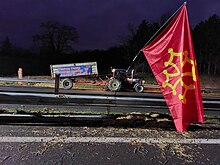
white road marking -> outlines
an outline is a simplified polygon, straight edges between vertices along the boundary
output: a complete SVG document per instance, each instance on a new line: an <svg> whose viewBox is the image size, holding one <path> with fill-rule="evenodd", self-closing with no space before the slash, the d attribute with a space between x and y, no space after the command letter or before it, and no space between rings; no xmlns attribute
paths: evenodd
<svg viewBox="0 0 220 165"><path fill-rule="evenodd" d="M66 143L134 143L153 144L167 143L172 144L215 144L219 145L220 143L220 139L184 139L176 138L178 139L164 138L139 138L119 137L66 137L60 136L62 137L0 137L0 143L43 143L47 142Z"/></svg>

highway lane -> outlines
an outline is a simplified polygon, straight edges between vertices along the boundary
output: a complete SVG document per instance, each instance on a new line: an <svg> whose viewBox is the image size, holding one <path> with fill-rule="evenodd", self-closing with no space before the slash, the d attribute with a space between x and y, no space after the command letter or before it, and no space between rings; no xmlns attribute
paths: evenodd
<svg viewBox="0 0 220 165"><path fill-rule="evenodd" d="M89 164L124 164L128 165L133 164L218 164L220 160L219 154L220 150L219 131L219 125L208 125L208 126L192 128L188 131L184 133L176 133L174 129L164 127L160 128L144 128L124 127L120 126L116 127L107 126L99 127L95 127L88 124L88 125L82 127L72 126L43 126L37 125L33 126L13 125L0 125L0 146L1 150L0 155L0 164L40 164Z"/></svg>

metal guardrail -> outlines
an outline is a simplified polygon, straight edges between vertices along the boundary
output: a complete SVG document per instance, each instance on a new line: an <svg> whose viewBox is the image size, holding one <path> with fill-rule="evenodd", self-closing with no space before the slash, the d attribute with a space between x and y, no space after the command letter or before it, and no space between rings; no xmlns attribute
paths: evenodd
<svg viewBox="0 0 220 165"><path fill-rule="evenodd" d="M104 95L96 94L97 95L89 94L73 94L69 93L57 95L51 93L37 92L38 93L33 92L5 91L0 91L0 103L15 104L20 104L48 105L71 106L95 106L116 107L127 108L160 109L168 109L164 99L159 96L148 95L144 97L129 96L115 95L107 95L109 94ZM211 111L219 113L220 107L220 98L216 99L208 98L203 98L203 102L205 111Z"/></svg>

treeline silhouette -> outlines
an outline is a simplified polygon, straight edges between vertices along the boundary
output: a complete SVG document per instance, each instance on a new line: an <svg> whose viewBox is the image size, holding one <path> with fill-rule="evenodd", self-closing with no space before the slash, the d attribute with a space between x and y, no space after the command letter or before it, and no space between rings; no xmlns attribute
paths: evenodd
<svg viewBox="0 0 220 165"><path fill-rule="evenodd" d="M151 23L145 20L143 20L136 28L129 24L128 28L130 32L130 36L121 36L119 44L110 48L107 50L96 50L74 51L72 44L79 39L75 28L60 24L57 22L53 22L49 21L45 23L42 23L41 27L46 30L37 35L33 35L34 47L31 49L26 49L14 47L9 38L7 37L3 39L0 45L0 76L16 76L18 68L23 68L24 72L24 75L50 75L50 65L53 64L72 63L97 61L99 73L101 75L110 73L110 67L127 69L134 57L155 32L157 31L163 22L157 23ZM220 70L220 19L218 15L214 15L198 24L192 29L192 32L198 68L200 74L219 76ZM143 75L151 74L151 71L146 60L143 55L140 55L135 62L133 66L138 74ZM51 37L51 33L44 33L49 30L54 32ZM51 38L54 38L53 42L51 42Z"/></svg>

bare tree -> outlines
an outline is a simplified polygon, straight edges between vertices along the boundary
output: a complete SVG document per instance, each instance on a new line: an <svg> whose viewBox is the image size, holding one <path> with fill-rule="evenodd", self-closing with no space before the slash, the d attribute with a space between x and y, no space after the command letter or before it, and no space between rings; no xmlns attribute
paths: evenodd
<svg viewBox="0 0 220 165"><path fill-rule="evenodd" d="M54 21L47 21L49 22L42 23L40 27L44 30L43 31L41 34L37 34L33 36L33 39L37 47L40 47L41 49L48 50L56 54L60 54L67 53L73 50L73 44L78 41L79 36L78 35L76 30L74 27L59 23L60 22Z"/></svg>

